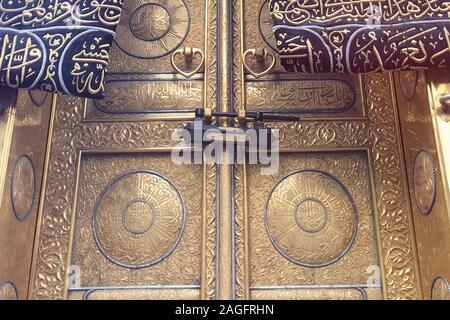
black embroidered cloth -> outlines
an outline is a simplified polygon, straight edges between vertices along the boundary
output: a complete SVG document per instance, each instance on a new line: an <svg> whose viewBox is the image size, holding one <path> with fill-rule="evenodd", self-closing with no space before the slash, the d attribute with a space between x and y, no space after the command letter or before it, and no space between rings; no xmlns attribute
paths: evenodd
<svg viewBox="0 0 450 320"><path fill-rule="evenodd" d="M450 1L439 0L276 0L270 0L270 9L274 22L274 32L282 65L289 71L308 73L344 73L355 74L398 70L444 68L450 66Z"/></svg>
<svg viewBox="0 0 450 320"><path fill-rule="evenodd" d="M104 97L104 79L109 58L108 54L121 13L122 0L15 0L0 0L0 87L20 88L44 90L50 92L59 92L71 95L99 99Z"/></svg>

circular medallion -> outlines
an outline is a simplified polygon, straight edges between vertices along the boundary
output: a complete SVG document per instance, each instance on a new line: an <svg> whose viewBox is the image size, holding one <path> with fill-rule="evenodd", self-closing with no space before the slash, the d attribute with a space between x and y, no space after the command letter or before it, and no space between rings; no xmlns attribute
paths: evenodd
<svg viewBox="0 0 450 320"><path fill-rule="evenodd" d="M131 233L138 234L142 234L148 231L154 223L156 219L156 213L154 208L152 204L145 200L142 199L138 200L134 200L127 204L122 213L122 223L127 230Z"/></svg>
<svg viewBox="0 0 450 320"><path fill-rule="evenodd" d="M448 282L444 277L440 276L436 277L438 278L435 278L432 284L431 288L430 299L433 300L450 300L450 286Z"/></svg>
<svg viewBox="0 0 450 320"><path fill-rule="evenodd" d="M398 80L400 89L404 98L409 101L413 99L414 98L416 94L419 77L419 71L417 70L408 70L406 71L402 71L398 72Z"/></svg>
<svg viewBox="0 0 450 320"><path fill-rule="evenodd" d="M157 4L151 3L140 7L132 14L129 22L129 26L134 35L138 38L144 41L154 41L159 39L166 35L170 29L171 25L170 20L170 16L167 10L163 7Z"/></svg>
<svg viewBox="0 0 450 320"><path fill-rule="evenodd" d="M47 98L49 95L49 93L44 91L38 90L30 90L28 91L30 99L35 106L40 107L46 102Z"/></svg>
<svg viewBox="0 0 450 320"><path fill-rule="evenodd" d="M414 162L413 173L413 188L414 196L416 204L422 214L429 214L434 204L435 199L436 183L435 171L432 158L428 152L424 150L420 150L417 154Z"/></svg>
<svg viewBox="0 0 450 320"><path fill-rule="evenodd" d="M283 178L272 190L266 205L265 216L266 229L273 245L280 254L290 261L306 267L322 267L334 263L346 254L350 248L356 236L358 219L356 206L349 192L343 184L330 174L316 170L310 169L295 172Z"/></svg>
<svg viewBox="0 0 450 320"><path fill-rule="evenodd" d="M185 226L185 211L182 196L173 183L158 173L145 170L127 172L114 178L102 191L98 198L94 209L93 222L94 238L100 250L109 260L118 265L129 268L143 268L156 264L171 254L180 241Z"/></svg>
<svg viewBox="0 0 450 320"><path fill-rule="evenodd" d="M8 300L18 300L18 293L16 288L13 282L9 281L3 281L5 282L0 282L0 299L1 301Z"/></svg>
<svg viewBox="0 0 450 320"><path fill-rule="evenodd" d="M123 14L117 29L117 34L115 40L120 49L132 56L140 58L157 58L168 54L176 49L184 40L187 35L189 28L189 15L188 10L183 0L138 0L136 1L126 1L123 6Z"/></svg>
<svg viewBox="0 0 450 320"><path fill-rule="evenodd" d="M10 193L13 212L18 220L23 221L28 217L33 206L35 195L35 173L33 164L30 158L25 155L23 155L17 159L12 172L11 187Z"/></svg>
<svg viewBox="0 0 450 320"><path fill-rule="evenodd" d="M311 233L319 232L326 225L327 219L327 210L323 204L323 203L316 199L303 199L299 204L295 213L296 215L296 220L299 227L306 232Z"/></svg>
<svg viewBox="0 0 450 320"><path fill-rule="evenodd" d="M260 33L265 42L275 51L277 51L276 41L275 36L272 29L273 25L273 19L270 13L269 1L267 0L262 4L260 8L258 20Z"/></svg>

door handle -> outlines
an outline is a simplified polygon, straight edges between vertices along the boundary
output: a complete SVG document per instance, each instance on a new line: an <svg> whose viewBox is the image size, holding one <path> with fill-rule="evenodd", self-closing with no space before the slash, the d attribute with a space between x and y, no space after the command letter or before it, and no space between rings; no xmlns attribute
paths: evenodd
<svg viewBox="0 0 450 320"><path fill-rule="evenodd" d="M177 50L172 54L171 59L171 63L174 69L180 74L186 78L190 78L195 74L203 67L205 59L204 53L201 49L188 47L184 47ZM200 62L195 68L190 71L186 71L178 66L175 60L178 57L184 57L185 65L191 66L193 61L196 56L200 58Z"/></svg>
<svg viewBox="0 0 450 320"><path fill-rule="evenodd" d="M275 65L276 61L276 57L273 53L268 50L264 48L258 48L254 49L249 49L244 52L242 57L243 64L246 70L256 78L259 78L267 74L272 70ZM260 64L263 64L269 57L271 60L270 65L263 70L264 71L258 72L254 71L247 63L247 58L251 57L254 59Z"/></svg>

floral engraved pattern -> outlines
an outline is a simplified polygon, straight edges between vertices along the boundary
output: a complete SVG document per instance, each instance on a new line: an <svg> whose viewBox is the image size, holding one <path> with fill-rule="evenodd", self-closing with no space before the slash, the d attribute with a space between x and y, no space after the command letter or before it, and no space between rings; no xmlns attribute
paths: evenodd
<svg viewBox="0 0 450 320"><path fill-rule="evenodd" d="M411 214L407 208L407 194L402 179L396 178L403 176L401 161L401 152L396 127L396 113L392 101L391 80L389 74L375 74L363 77L363 88L366 95L365 103L368 109L370 124L369 134L372 141L371 151L372 155L374 178L378 216L378 221L381 244L382 260L385 271L386 295L388 299L410 299L419 298L417 267L417 262L414 257L411 221Z"/></svg>

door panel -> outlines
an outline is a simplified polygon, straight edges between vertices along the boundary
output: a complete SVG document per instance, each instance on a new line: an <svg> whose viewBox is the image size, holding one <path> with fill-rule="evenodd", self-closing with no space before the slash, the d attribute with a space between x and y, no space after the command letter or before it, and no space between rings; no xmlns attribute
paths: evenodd
<svg viewBox="0 0 450 320"><path fill-rule="evenodd" d="M269 113L289 112L300 115L299 122L266 123L267 126L279 130L280 170L276 176L262 176L258 168L248 165L235 169L236 261L236 298L307 298L324 299L331 298L374 299L382 297L389 299L416 299L422 296L406 173L392 79L389 74L378 74L360 77L343 75L322 76L310 75L300 76L286 74L277 63L275 68L258 79L244 71L235 75L235 86L242 88L241 99L235 99L235 110L262 110ZM234 37L238 39L242 53L251 48L274 47L267 27L270 22L265 1L236 1ZM293 216L299 207L310 217L317 216L318 225L305 232ZM342 231L323 218L332 207L339 212ZM247 64L255 71L267 70L270 59L259 62L248 55ZM349 192L327 210L323 200L346 189ZM326 236L332 237L333 241L311 240L305 243L301 235L321 235L323 229ZM367 283L373 283L373 272L379 264L381 278L374 287L367 288ZM319 170L319 177L308 177L304 170ZM310 185L321 185L320 192L307 192ZM283 220L274 218L272 228L268 211L276 217L288 217ZM235 54L235 65L242 64L244 58ZM304 192L304 199L297 195ZM278 233L273 236L273 227ZM350 219L352 211L357 213Z"/></svg>
<svg viewBox="0 0 450 320"><path fill-rule="evenodd" d="M170 117L174 114L192 116L193 109L204 107L204 96L203 91L205 75L210 71L202 69L196 74L189 78L185 78L174 69L171 63L171 57L175 50L187 47L197 48L205 53L205 44L206 6L204 0L140 0L124 2L123 11L114 44L111 49L109 66L105 90L106 99L96 101L90 100L84 101L85 109L84 117L87 121L115 119L120 120L155 117ZM190 66L183 59L175 58L177 65L182 69L192 69L201 61L195 56Z"/></svg>
<svg viewBox="0 0 450 320"><path fill-rule="evenodd" d="M294 299L307 299L310 292L314 292L310 298L319 298L322 291L323 297L362 298L366 296L370 299L381 297L381 283L368 281L368 272L379 269L378 254L376 240L367 154L362 152L324 153L282 153L280 161L280 169L276 175L264 177L260 175L261 166L249 166L248 175L250 266L250 280L251 298L268 297L271 291L273 298L278 298L281 291L289 291Z"/></svg>
<svg viewBox="0 0 450 320"><path fill-rule="evenodd" d="M43 209L39 218L40 224L36 243L32 274L32 297L37 299L88 298L109 296L114 297L158 297L157 291L162 293L161 297L198 297L210 287L214 287L214 281L209 279L215 263L213 259L199 254L214 245L215 231L215 221L210 204L214 203L215 187L205 183L206 177L214 177L214 168L195 166L177 166L171 162L170 152L180 141L171 139L173 130L184 126L184 122L174 121L167 122L151 121L103 122L99 123L83 122L79 98L60 97L56 107L56 115ZM172 196L175 207L167 208L168 204L164 197ZM154 235L162 234L160 242L155 243ZM173 216L159 216L166 211L173 212Z"/></svg>
<svg viewBox="0 0 450 320"><path fill-rule="evenodd" d="M447 279L450 279L450 253L448 249L450 225L446 203L446 189L443 182L439 156L437 148L432 115L430 107L433 103L433 98L428 96L427 81L424 72L413 71L396 74L396 84L406 164L407 169L417 243L424 299L450 299L450 287Z"/></svg>
<svg viewBox="0 0 450 320"><path fill-rule="evenodd" d="M45 188L43 206L40 212L31 278L30 299L121 299L126 298L149 299L194 299L215 297L216 233L216 165L176 165L171 158L172 149L179 148L181 139L172 137L175 130L183 128L194 116L193 109L199 107L215 109L215 49L209 47L211 41L215 41L215 29L210 31L216 16L215 1L191 0L125 1L123 15L112 50L106 88L106 99L95 101L58 95L55 110L54 132L49 151L48 179ZM175 71L171 63L171 55L185 46L200 49L205 54L205 64L198 73L187 79ZM201 60L195 56L190 66L183 57L174 59L179 69L192 68Z"/></svg>
<svg viewBox="0 0 450 320"><path fill-rule="evenodd" d="M10 131L6 135L8 153L5 153L6 170L0 214L0 299L26 299L28 291L34 236L36 228L37 211L40 204L40 193L43 177L47 140L47 135L50 119L50 113L53 101L51 94L23 90L19 92L16 104L10 108Z"/></svg>
<svg viewBox="0 0 450 320"><path fill-rule="evenodd" d="M191 289L187 292L189 298L200 298L201 254L201 206L202 182L201 166L183 165L177 166L171 161L170 154L133 154L119 155L99 154L82 156L80 172L73 241L71 267L75 266L81 277L79 287L84 288L123 287L117 292L124 292L126 287L171 286L175 292L179 289ZM104 296L105 293L94 293L92 288L89 292L89 297ZM81 290L76 287L69 287L69 292ZM107 295L118 295L113 289ZM141 289L141 294L147 294Z"/></svg>
<svg viewBox="0 0 450 320"><path fill-rule="evenodd" d="M363 77L362 82L369 94L365 101L368 117L367 121L336 120L322 121L302 121L298 123L271 124L270 126L280 130L280 173L277 179L261 175L258 169L249 168L238 170L235 176L236 186L236 215L238 221L236 235L236 285L238 297L267 298L283 298L289 294L280 292L288 284L292 290L292 297L303 297L311 292L316 298L349 297L346 291L329 291L326 275L333 272L333 265L328 266L306 267L276 250L264 223L264 207L270 197L270 193L278 181L290 173L301 170L319 168L326 173L334 167L332 174L342 185L346 186L355 202L358 214L371 211L368 199L372 202L374 222L359 223L356 234L375 232L375 237L365 238L365 254L356 254L353 261L351 248L335 263L344 265L346 261L352 261L351 269L341 268L337 271L333 280L338 280L333 284L347 285L351 282L359 288L373 281L375 266L379 261L381 282L383 297L390 299L411 299L420 298L422 294L415 250L414 235L410 213L406 174L404 170L395 106L385 93L390 92L389 75ZM364 290L363 298L377 298L380 294L380 289ZM282 244L289 250L294 250L299 239L293 237ZM320 183L325 193L335 194L334 184ZM300 227L292 218L286 230L298 231ZM322 212L317 200L310 203L312 212ZM289 281L268 277L269 271L274 269L278 271L269 273L275 277L279 274ZM327 253L323 247L314 247L317 255ZM278 257L270 260L262 259L267 252ZM265 181L272 181L264 189L259 187L265 185ZM357 236L353 248L358 251ZM266 273L266 278L256 276L255 272L260 275ZM363 209L358 209L358 202L363 204ZM309 157L315 161L305 161ZM354 156L358 161L350 160ZM258 237L252 239L252 233ZM350 275L344 270L351 270Z"/></svg>

